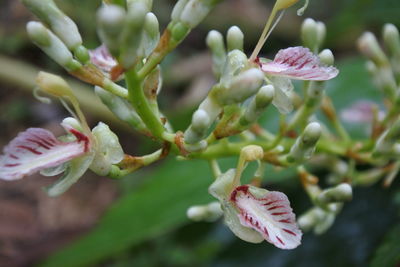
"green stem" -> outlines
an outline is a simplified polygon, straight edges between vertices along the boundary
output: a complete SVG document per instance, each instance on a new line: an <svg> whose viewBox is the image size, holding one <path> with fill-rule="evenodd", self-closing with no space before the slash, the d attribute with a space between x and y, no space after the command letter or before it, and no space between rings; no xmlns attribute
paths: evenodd
<svg viewBox="0 0 400 267"><path fill-rule="evenodd" d="M218 163L216 159L211 159L210 161L209 159L210 166L212 170L213 174L216 180L221 174L222 173Z"/></svg>
<svg viewBox="0 0 400 267"><path fill-rule="evenodd" d="M131 103L149 130L153 135L159 139L163 140L163 134L165 131L164 127L161 122L159 118L153 111L144 93L142 86L143 81L139 78L135 70L130 70L125 73L126 81L128 88L129 93L128 98Z"/></svg>

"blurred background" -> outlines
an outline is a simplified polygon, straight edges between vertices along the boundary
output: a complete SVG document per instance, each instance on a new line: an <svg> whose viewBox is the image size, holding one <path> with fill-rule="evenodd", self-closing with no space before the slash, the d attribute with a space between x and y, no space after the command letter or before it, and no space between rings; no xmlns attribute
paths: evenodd
<svg viewBox="0 0 400 267"><path fill-rule="evenodd" d="M222 223L192 223L185 216L187 208L192 205L204 204L212 200L206 191L213 178L205 161L177 162L172 156L160 162L117 181L98 177L89 172L67 192L58 198L49 198L41 189L55 180L35 175L21 181L9 182L0 181L0 266L30 266L40 264L46 266L296 266L399 266L400 206L399 178L390 188L383 188L380 183L364 188L356 188L353 201L345 205L332 228L322 236L305 233L301 246L292 251L280 250L267 243L255 245L243 242L234 236ZM281 48L300 45L299 31L302 20L309 17L326 22L328 32L325 47L332 49L336 57L336 64L341 71L339 77L329 83L327 91L332 97L339 110L360 98L380 101L380 94L372 85L364 68L364 63L355 46L355 42L364 30L369 30L380 36L381 27L388 21L400 27L400 2L396 0L313 0L303 17L297 17L295 8L289 9L261 52L270 58ZM64 133L58 123L69 114L55 101L50 105L40 103L31 95L35 76L40 69L68 77L66 73L28 40L25 30L26 22L35 18L17 0L0 0L0 147L4 146L20 131L29 127L41 127L49 129L58 135ZM210 69L210 58L205 46L205 36L209 30L216 29L224 33L233 25L239 26L245 34L246 52L251 53L265 22L273 1L261 0L225 0L210 15L163 63L164 85L159 102L177 130L183 130L188 125L192 112L214 81ZM73 87L83 92L79 99L92 127L103 120L117 133L126 152L133 155L142 155L158 149L155 144L137 134L115 118L93 95L90 87L70 78ZM99 44L95 28L95 11L102 1L60 0L58 4L78 25L87 48L96 48ZM268 169L265 182L268 189L282 191L287 194L297 215L308 209L311 204L292 171L280 172ZM174 0L154 1L154 13L158 16L162 30L167 25ZM362 137L365 131L362 126L347 125L353 136ZM236 158L222 160L222 167L227 168L236 165ZM276 120L277 114L275 110L264 118L264 125Z"/></svg>

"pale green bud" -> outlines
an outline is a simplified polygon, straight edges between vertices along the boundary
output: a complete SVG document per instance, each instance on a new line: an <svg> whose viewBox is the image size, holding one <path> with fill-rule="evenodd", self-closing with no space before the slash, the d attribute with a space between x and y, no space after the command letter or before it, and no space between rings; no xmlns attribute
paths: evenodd
<svg viewBox="0 0 400 267"><path fill-rule="evenodd" d="M145 4L140 2L136 3L135 1L135 8L133 8L128 11L122 33L121 34L121 52L119 60L124 68L128 69L133 66L136 62L138 54L138 50L141 43L144 21L145 23L145 17L147 13L147 8Z"/></svg>
<svg viewBox="0 0 400 267"><path fill-rule="evenodd" d="M223 214L223 212L221 208L221 204L218 202L212 202L206 205L196 206L194 206L190 207L187 211L187 217L192 220L195 221L200 221L213 222L219 219Z"/></svg>
<svg viewBox="0 0 400 267"><path fill-rule="evenodd" d="M321 135L321 127L318 122L313 122L308 124L301 136L297 138L295 144L293 145L287 158L288 162L302 162L305 160L309 159L312 155L315 149L316 144L319 139Z"/></svg>
<svg viewBox="0 0 400 267"><path fill-rule="evenodd" d="M247 56L241 51L239 50L233 50L228 53L220 83L225 85L230 83L232 78L240 72L243 68L247 66L248 62Z"/></svg>
<svg viewBox="0 0 400 267"><path fill-rule="evenodd" d="M53 0L22 0L25 6L33 13L42 21L49 26L52 30L65 44L69 49L73 50L82 44L82 39L75 23L59 9L56 5Z"/></svg>
<svg viewBox="0 0 400 267"><path fill-rule="evenodd" d="M230 27L227 33L227 43L228 51L231 51L236 49L242 51L243 51L244 39L244 35L240 28L236 26L231 26L233 27Z"/></svg>
<svg viewBox="0 0 400 267"><path fill-rule="evenodd" d="M146 11L148 12L152 9L153 1L154 0L127 0L127 4L128 10L136 8L136 5L142 5L142 4L146 7Z"/></svg>
<svg viewBox="0 0 400 267"><path fill-rule="evenodd" d="M374 62L378 67L383 67L388 65L389 63L388 59L383 51L380 46L374 34L370 32L365 32L358 40L358 47L361 52L368 58Z"/></svg>
<svg viewBox="0 0 400 267"><path fill-rule="evenodd" d="M146 127L140 117L132 107L130 103L124 99L113 94L97 86L95 88L95 93L101 100L118 118L127 123L135 129L142 131L146 131Z"/></svg>
<svg viewBox="0 0 400 267"><path fill-rule="evenodd" d="M198 25L208 14L211 10L217 4L223 0L189 0L181 12L179 20L190 28L192 29Z"/></svg>
<svg viewBox="0 0 400 267"><path fill-rule="evenodd" d="M352 199L352 186L346 183L342 183L332 188L322 191L318 196L316 200L319 203L324 204L328 204L334 202L341 202L348 201Z"/></svg>
<svg viewBox="0 0 400 267"><path fill-rule="evenodd" d="M387 47L391 55L395 55L400 56L400 41L399 32L395 25L391 24L385 24L384 26L383 33L383 37L385 44Z"/></svg>
<svg viewBox="0 0 400 267"><path fill-rule="evenodd" d="M245 125L247 125L251 123L256 121L268 105L272 102L274 95L274 87L271 85L268 85L261 87L256 96L252 99L250 103L246 109L244 114L240 121L240 124Z"/></svg>
<svg viewBox="0 0 400 267"><path fill-rule="evenodd" d="M221 33L215 30L213 30L208 33L206 40L207 45L211 51L212 54L213 68L214 75L218 78L221 76L223 71L226 60L226 52L223 37Z"/></svg>
<svg viewBox="0 0 400 267"><path fill-rule="evenodd" d="M145 18L143 34L139 51L139 56L144 58L150 55L157 45L160 39L159 24L158 20L154 13L148 12L150 13L147 13Z"/></svg>
<svg viewBox="0 0 400 267"><path fill-rule="evenodd" d="M207 129L210 126L211 122L209 117L206 111L199 109L193 114L192 121L192 127L195 129L199 129L201 132L203 129Z"/></svg>
<svg viewBox="0 0 400 267"><path fill-rule="evenodd" d="M73 60L72 54L62 41L50 31L40 22L34 22L32 21L27 24L27 31L29 36L36 45L40 48L50 57L59 64L64 67L68 70L74 70L82 66L77 61Z"/></svg>
<svg viewBox="0 0 400 267"><path fill-rule="evenodd" d="M44 92L55 97L66 97L75 98L75 97L72 90L65 80L59 76L46 72L40 71L36 78L36 82L43 92Z"/></svg>
<svg viewBox="0 0 400 267"><path fill-rule="evenodd" d="M262 147L255 145L249 145L242 148L241 151L240 155L247 161L254 161L263 159L264 155L264 151L263 151ZM253 190L263 190L265 196L265 189L261 189L256 187L252 187L250 187L255 189Z"/></svg>
<svg viewBox="0 0 400 267"><path fill-rule="evenodd" d="M226 87L222 85L218 87L213 90L212 94L220 105L227 105L236 103L240 103L244 101L251 96L256 94L262 85L264 81L264 73L257 68L253 68L239 74L231 79L230 84Z"/></svg>
<svg viewBox="0 0 400 267"><path fill-rule="evenodd" d="M178 0L178 1L175 5L172 12L171 16L171 20L177 22L175 21L179 21L181 14L189 0Z"/></svg>
<svg viewBox="0 0 400 267"><path fill-rule="evenodd" d="M326 35L326 28L325 24L321 22L317 22L310 18L306 18L303 22L301 29L301 36L304 46L308 47L311 50L315 53L320 49L325 39Z"/></svg>
<svg viewBox="0 0 400 267"><path fill-rule="evenodd" d="M329 49L325 49L321 51L318 56L319 56L321 62L326 65L331 66L334 64L334 56L331 50Z"/></svg>
<svg viewBox="0 0 400 267"><path fill-rule="evenodd" d="M102 5L97 12L98 34L101 40L108 48L111 54L115 56L119 53L119 38L123 27L125 23L126 13L125 9L117 5Z"/></svg>

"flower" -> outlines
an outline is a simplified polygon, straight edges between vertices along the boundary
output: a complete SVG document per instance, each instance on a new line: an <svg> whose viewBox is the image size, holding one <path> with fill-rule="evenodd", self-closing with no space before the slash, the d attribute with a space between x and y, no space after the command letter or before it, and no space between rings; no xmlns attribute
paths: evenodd
<svg viewBox="0 0 400 267"><path fill-rule="evenodd" d="M209 192L220 201L224 214L224 219L225 223L232 231L237 236L245 241L253 243L259 243L265 240L279 248L284 249L293 249L300 245L302 234L296 223L295 216L292 210L288 199L285 194L280 192L270 191L250 185L244 185L234 186L235 169L231 169L219 176L215 182L209 187Z"/></svg>
<svg viewBox="0 0 400 267"><path fill-rule="evenodd" d="M321 63L320 59L307 48L298 46L280 50L276 55L272 62L262 58L257 61L261 69L271 81L275 88L275 95L273 103L281 113L285 114L290 113L293 107L290 98L293 89L293 85L289 79L315 81L322 81L329 80L337 76L339 72L334 66L325 66Z"/></svg>
<svg viewBox="0 0 400 267"><path fill-rule="evenodd" d="M100 175L107 175L111 170L112 165L120 162L124 156L122 149L115 134L111 132L107 125L101 122L91 131L80 109L79 104L71 89L63 79L50 73L40 72L38 76L37 81L42 91L52 95L58 97L71 114L77 118L65 118L61 124L68 134L57 138L52 133L47 130L39 128L30 128L21 133L8 144L4 149L4 155L0 156L0 179L7 180L15 180L23 178L39 171L46 176L54 176L63 173L60 179L46 190L50 196L57 196L63 193L83 175L89 168ZM73 106L74 112L70 109L67 102Z"/></svg>

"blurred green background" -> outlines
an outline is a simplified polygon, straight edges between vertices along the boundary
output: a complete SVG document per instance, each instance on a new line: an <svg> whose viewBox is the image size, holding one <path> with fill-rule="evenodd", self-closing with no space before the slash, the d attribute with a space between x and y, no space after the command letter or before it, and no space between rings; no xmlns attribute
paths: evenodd
<svg viewBox="0 0 400 267"><path fill-rule="evenodd" d="M293 251L280 250L267 243L257 245L245 243L238 239L221 223L191 223L184 214L190 205L204 204L213 199L206 191L213 178L205 161L178 162L171 156L163 161L118 181L100 178L88 173L69 191L57 199L48 198L41 188L53 181L38 175L17 182L0 182L0 266L30 266L38 264L48 266L300 266L398 266L400 259L399 235L400 193L398 180L389 188L384 188L379 184L366 188L355 188L354 200L346 205L331 229L324 235L305 234L301 246ZM31 91L37 71L44 70L66 76L65 72L29 41L25 32L25 23L33 18L18 0L0 0L0 143L2 147L20 131L28 127L45 127L61 135L59 123L67 114L56 102L50 105L41 104L33 98ZM188 125L193 108L206 93L213 80L210 70L210 59L203 40L209 30L216 29L225 33L231 25L237 25L245 32L246 52L250 53L262 29L273 1L253 0L225 0L163 63L164 87L160 97L161 106L171 118L175 128L182 130ZM380 94L371 84L354 43L363 31L369 30L379 35L384 23L390 22L400 27L400 2L396 0L312 0L304 16L326 22L328 31L325 47L333 49L341 75L329 83L327 90L340 110L361 97L379 102ZM154 151L157 147L147 139L137 135L125 125L117 121L90 93L90 88L75 81L73 87L86 90L81 103L92 126L102 119L119 135L124 148L129 154L140 155ZM76 21L88 48L99 46L95 26L95 12L101 1L61 0L57 3ZM300 45L299 30L303 17L296 17L296 8L290 8L261 52L270 58L281 48ZM267 189L283 191L287 194L297 215L308 209L311 204L293 173L268 169L266 183ZM175 1L156 1L154 12L158 17L162 28L168 23L170 12ZM362 137L365 129L359 126L347 125L353 136ZM223 159L222 166L226 169L235 165L237 159ZM266 117L263 123L269 124L277 119L275 110Z"/></svg>

